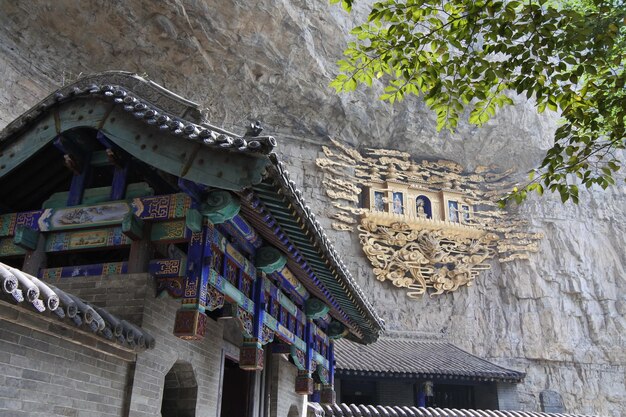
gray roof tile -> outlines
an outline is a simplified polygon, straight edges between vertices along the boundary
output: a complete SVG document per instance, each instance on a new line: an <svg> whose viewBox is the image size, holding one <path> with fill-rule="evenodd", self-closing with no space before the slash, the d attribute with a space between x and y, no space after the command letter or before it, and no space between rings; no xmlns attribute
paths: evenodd
<svg viewBox="0 0 626 417"><path fill-rule="evenodd" d="M31 311L49 315L83 330L91 332L97 336L110 340L114 340L122 346L139 351L154 348L155 342L154 338L142 329L124 320L118 318L102 308L96 307L73 295L65 292L46 282L42 281L31 275L5 264L0 263L0 300L5 300L26 307L29 303L32 307Z"/></svg>
<svg viewBox="0 0 626 417"><path fill-rule="evenodd" d="M489 380L519 382L525 377L524 373L504 368L469 353L444 340L439 340L412 338L401 338L385 336L372 345L360 345L347 340L341 340L336 343L336 368L339 375L362 375L400 377L451 377L456 379Z"/></svg>

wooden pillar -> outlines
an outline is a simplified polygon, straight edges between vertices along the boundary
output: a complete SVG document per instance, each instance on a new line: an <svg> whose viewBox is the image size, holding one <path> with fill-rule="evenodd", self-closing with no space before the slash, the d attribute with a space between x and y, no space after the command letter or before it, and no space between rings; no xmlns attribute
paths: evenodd
<svg viewBox="0 0 626 417"><path fill-rule="evenodd" d="M299 371L297 377L296 376L295 389L296 393L303 395L311 395L314 391L314 381L312 377L312 362L314 338L313 331L313 323L311 318L307 318L307 321L305 331L305 335L306 351L304 357L304 369Z"/></svg>
<svg viewBox="0 0 626 417"><path fill-rule="evenodd" d="M239 365L241 369L254 371L259 370L263 370L263 365L264 353L262 339L264 314L265 296L263 285L263 274L258 272L253 289L254 313L251 337L244 337L243 345L240 351L240 358Z"/></svg>
<svg viewBox="0 0 626 417"><path fill-rule="evenodd" d="M255 266L257 270L257 274L253 289L254 313L252 332L251 337L245 337L243 346L240 352L240 360L239 364L242 369L251 370L262 370L264 354L263 346L273 339L273 332L264 325L265 308L266 298L264 286L265 274L274 272L282 268L286 263L286 259L284 255L274 247L266 246L261 248L256 252L255 262Z"/></svg>
<svg viewBox="0 0 626 417"><path fill-rule="evenodd" d="M208 317L205 313L207 302L208 281L210 270L210 263L206 261L211 255L212 227L204 225L198 233L188 229L191 234L187 256L187 268L184 283L184 290L181 308L177 311L174 328L174 334L180 338L192 340L201 340L205 336Z"/></svg>
<svg viewBox="0 0 626 417"><path fill-rule="evenodd" d="M129 166L129 162L120 162L121 165L116 164L114 170L110 198L111 201L121 200L125 197L126 191L127 181L127 177Z"/></svg>
<svg viewBox="0 0 626 417"><path fill-rule="evenodd" d="M38 233L36 244L35 248L27 251L21 271L37 277L41 268L45 268L47 259L45 248L46 239L44 234Z"/></svg>
<svg viewBox="0 0 626 417"><path fill-rule="evenodd" d="M114 166L113 178L111 187L110 200L115 201L123 199L126 193L127 180L127 176L130 163L126 158L121 158L119 153L115 151L116 146L100 131L96 135L97 140L104 146L106 147L106 153L109 160Z"/></svg>
<svg viewBox="0 0 626 417"><path fill-rule="evenodd" d="M335 370L334 357L334 344L333 340L330 340L328 350L329 372L329 379L328 384L324 384L321 391L320 396L320 403L325 404L336 404L336 393L334 389L334 374Z"/></svg>
<svg viewBox="0 0 626 417"><path fill-rule="evenodd" d="M87 185L91 171L91 153L81 149L75 144L62 136L58 136L53 143L64 155L65 165L71 170L73 174L67 201L67 206L73 206L81 204L83 198L84 190Z"/></svg>

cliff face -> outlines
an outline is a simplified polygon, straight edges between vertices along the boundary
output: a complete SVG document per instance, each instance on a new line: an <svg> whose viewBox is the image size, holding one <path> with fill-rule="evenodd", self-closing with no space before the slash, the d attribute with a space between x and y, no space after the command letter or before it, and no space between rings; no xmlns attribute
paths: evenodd
<svg viewBox="0 0 626 417"><path fill-rule="evenodd" d="M322 173L314 164L329 136L357 147L374 147L404 150L418 157L451 159L470 169L478 165L495 165L522 173L539 162L551 141L555 120L538 116L522 99L517 107L506 109L483 129L463 125L456 134L434 132L434 116L414 99L392 107L376 100L379 90L336 96L328 87L354 19L364 18L362 9L350 16L326 3L292 0L251 2L202 0L57 2L24 1L0 3L0 129L55 88L84 74L113 69L135 71L204 106L211 122L241 133L249 120L259 120L279 141L279 148L294 177L354 274L392 329L445 332L451 341L476 354L529 374L519 391L525 409L539 409L538 393L549 388L562 394L567 411L618 416L626 409L626 270L626 188L622 184L611 189L583 192L580 205L562 204L554 197L532 198L516 210L531 223L533 230L545 233L539 252L527 260L494 266L480 276L476 285L446 296L410 301L402 291L374 280L355 234L330 231L328 200L321 185Z"/></svg>

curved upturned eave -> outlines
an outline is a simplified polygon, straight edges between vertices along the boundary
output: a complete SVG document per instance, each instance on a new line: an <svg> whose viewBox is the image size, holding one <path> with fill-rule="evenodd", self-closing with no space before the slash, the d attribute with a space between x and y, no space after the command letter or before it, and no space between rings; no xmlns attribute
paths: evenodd
<svg viewBox="0 0 626 417"><path fill-rule="evenodd" d="M133 74L120 72L108 72L84 78L53 93L14 121L0 132L0 177L5 175L64 132L76 128L92 128L102 133L111 141L138 159L179 177L207 185L236 191L261 181L266 168L270 162L266 155L273 150L276 143L274 137L242 137L212 126L201 119L198 106L151 82Z"/></svg>

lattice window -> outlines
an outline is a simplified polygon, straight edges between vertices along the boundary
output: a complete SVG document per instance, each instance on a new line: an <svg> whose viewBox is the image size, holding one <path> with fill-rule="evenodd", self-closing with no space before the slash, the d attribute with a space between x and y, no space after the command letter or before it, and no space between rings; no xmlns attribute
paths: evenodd
<svg viewBox="0 0 626 417"><path fill-rule="evenodd" d="M252 298L252 293L253 279L247 274L242 272L242 291L248 298Z"/></svg>
<svg viewBox="0 0 626 417"><path fill-rule="evenodd" d="M221 251L216 245L212 245L212 251L211 268L217 272L221 274L221 273L223 269L223 261L224 255Z"/></svg>
<svg viewBox="0 0 626 417"><path fill-rule="evenodd" d="M239 268L235 262L228 258L227 257L225 267L224 276L228 281L236 287L239 288L238 283Z"/></svg>

